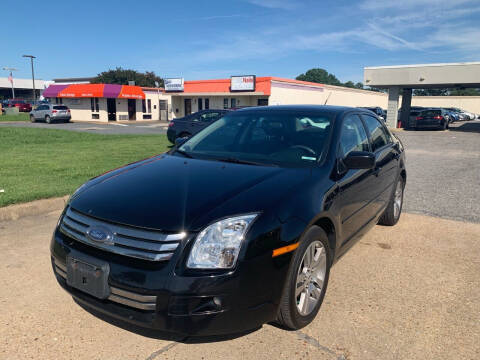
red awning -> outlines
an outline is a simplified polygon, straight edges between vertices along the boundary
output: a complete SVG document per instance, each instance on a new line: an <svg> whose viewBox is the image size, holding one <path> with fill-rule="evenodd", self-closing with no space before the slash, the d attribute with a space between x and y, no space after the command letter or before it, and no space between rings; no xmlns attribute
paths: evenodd
<svg viewBox="0 0 480 360"><path fill-rule="evenodd" d="M115 98L138 99L145 99L145 95L140 86L121 85L115 84L74 84L70 85L50 85L43 93L44 97L76 98Z"/></svg>

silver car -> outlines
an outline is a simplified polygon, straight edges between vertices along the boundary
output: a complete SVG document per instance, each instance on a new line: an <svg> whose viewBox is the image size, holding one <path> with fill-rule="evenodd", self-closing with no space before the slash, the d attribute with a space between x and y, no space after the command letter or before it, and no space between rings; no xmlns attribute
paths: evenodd
<svg viewBox="0 0 480 360"><path fill-rule="evenodd" d="M71 118L71 114L70 110L67 106L63 105L45 104L41 104L35 109L30 112L30 119L33 123L39 120L42 120L48 123L52 122L57 121L69 122Z"/></svg>

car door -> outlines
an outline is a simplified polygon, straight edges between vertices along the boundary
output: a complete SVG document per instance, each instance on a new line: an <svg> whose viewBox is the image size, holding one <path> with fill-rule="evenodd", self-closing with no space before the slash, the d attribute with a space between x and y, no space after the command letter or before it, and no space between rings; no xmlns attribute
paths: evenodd
<svg viewBox="0 0 480 360"><path fill-rule="evenodd" d="M373 169L347 169L342 160L352 151L370 151L370 145L367 132L361 119L358 114L347 114L342 122L337 154L337 170L338 174L337 185L338 192L336 204L339 211L342 228L341 240L343 245L353 238L358 231L374 217L375 210L372 208L371 199L374 197L375 191L372 187L375 182L375 175Z"/></svg>
<svg viewBox="0 0 480 360"><path fill-rule="evenodd" d="M400 152L398 144L394 143L392 138L389 132L381 122L376 118L367 114L361 114L367 130L371 145L372 151L375 155L376 160L374 184L375 193L372 205L376 214L382 212L388 203L392 194L393 187L397 179L399 166Z"/></svg>
<svg viewBox="0 0 480 360"><path fill-rule="evenodd" d="M42 116L43 110L48 106L44 105L40 105L40 107L39 105L35 111L34 110L34 115L35 119L40 119L44 118Z"/></svg>

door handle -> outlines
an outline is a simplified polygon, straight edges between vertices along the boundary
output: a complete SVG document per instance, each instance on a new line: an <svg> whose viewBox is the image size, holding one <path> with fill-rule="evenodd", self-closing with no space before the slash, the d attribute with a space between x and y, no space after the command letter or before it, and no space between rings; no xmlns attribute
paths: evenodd
<svg viewBox="0 0 480 360"><path fill-rule="evenodd" d="M382 167L376 167L373 172L374 175L378 177L380 172L382 169Z"/></svg>

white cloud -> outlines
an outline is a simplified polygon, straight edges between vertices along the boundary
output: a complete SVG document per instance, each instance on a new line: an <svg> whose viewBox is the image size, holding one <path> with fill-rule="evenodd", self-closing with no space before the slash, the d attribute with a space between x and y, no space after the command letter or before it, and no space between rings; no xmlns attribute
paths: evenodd
<svg viewBox="0 0 480 360"><path fill-rule="evenodd" d="M400 0L402 1L394 0L365 0L360 4L360 8L366 10L372 10L377 11L384 10L407 9L411 9L422 10L426 7L431 9L432 7L437 8L454 8L466 4L470 3L471 4L475 2L475 0Z"/></svg>
<svg viewBox="0 0 480 360"><path fill-rule="evenodd" d="M267 8L276 9L290 10L294 9L298 7L298 1L290 0L246 0L250 3L259 6Z"/></svg>

